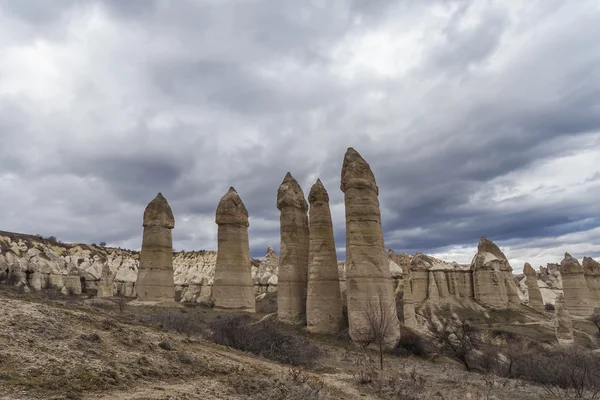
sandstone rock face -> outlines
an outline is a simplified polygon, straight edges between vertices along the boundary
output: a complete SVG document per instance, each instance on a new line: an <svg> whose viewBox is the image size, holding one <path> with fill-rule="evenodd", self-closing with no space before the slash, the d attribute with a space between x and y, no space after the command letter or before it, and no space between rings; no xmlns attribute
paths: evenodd
<svg viewBox="0 0 600 400"><path fill-rule="evenodd" d="M277 207L280 211L280 230L281 244L279 264L278 289L277 303L278 307L278 319L285 323L303 325L306 321L306 304L308 269L308 247L309 243L308 206L301 187L288 171L278 190L277 197Z"/></svg>
<svg viewBox="0 0 600 400"><path fill-rule="evenodd" d="M584 272L582 267L577 260L568 253L565 253L565 258L561 261L560 272L562 277L564 298L566 307L570 315L588 317L593 314L593 308L590 293L584 276Z"/></svg>
<svg viewBox="0 0 600 400"><path fill-rule="evenodd" d="M409 273L405 278L403 298L403 307L404 325L410 328L416 328L417 324L416 320L416 316L414 302L412 294L412 287Z"/></svg>
<svg viewBox="0 0 600 400"><path fill-rule="evenodd" d="M171 230L175 223L171 209L166 199L159 193L147 206L144 213L143 224L144 229L139 267L136 285L137 298L142 301L174 301L173 257L172 238Z"/></svg>
<svg viewBox="0 0 600 400"><path fill-rule="evenodd" d="M108 265L104 265L102 270L102 274L100 278L100 282L98 284L97 297L102 298L109 297L113 297L114 289L113 278Z"/></svg>
<svg viewBox="0 0 600 400"><path fill-rule="evenodd" d="M399 322L397 318L395 299L383 237L378 197L378 188L373 174L367 162L354 149L349 148L345 155L341 176L341 189L344 195L346 218L346 269L347 303L350 335L353 340L360 341L369 335L370 327L368 314L370 310L376 314L376 318L390 319L391 327L386 337L386 344L393 347L400 337ZM372 311L373 309L386 311Z"/></svg>
<svg viewBox="0 0 600 400"><path fill-rule="evenodd" d="M255 293L258 294L277 291L278 283L278 272L279 258L272 247L268 246L266 254L262 260L256 263L253 262L252 273Z"/></svg>
<svg viewBox="0 0 600 400"><path fill-rule="evenodd" d="M486 307L493 309L507 309L509 302L506 286L505 272L510 266L506 257L494 243L482 237L478 246L478 251L472 261L471 268L473 272L473 281L474 295L476 300Z"/></svg>
<svg viewBox="0 0 600 400"><path fill-rule="evenodd" d="M218 226L218 249L212 294L214 299L216 308L233 309L242 311L255 312L255 298L252 280L248 230L249 225L247 209L234 188L230 188L228 192L221 198L216 211L216 222Z"/></svg>
<svg viewBox="0 0 600 400"><path fill-rule="evenodd" d="M529 263L525 263L523 271L525 275L525 282L527 286L529 299L529 306L530 306L539 311L544 311L544 302L538 285L537 272L533 269Z"/></svg>
<svg viewBox="0 0 600 400"><path fill-rule="evenodd" d="M582 266L584 271L584 275L589 289L592 301L595 307L600 307L600 264L592 258L588 257L583 258Z"/></svg>
<svg viewBox="0 0 600 400"><path fill-rule="evenodd" d="M81 280L78 275L65 275L63 283L64 285L61 291L64 294L71 294L78 295L82 294Z"/></svg>
<svg viewBox="0 0 600 400"><path fill-rule="evenodd" d="M309 246L308 283L306 310L307 328L309 332L319 333L334 334L340 330L342 323L342 303L340 291L336 250L328 194L319 179L310 189L309 198L310 210L309 219L310 223Z"/></svg>
<svg viewBox="0 0 600 400"><path fill-rule="evenodd" d="M437 283L436 282L435 278L432 272L430 270L429 274L428 291L428 298L432 301L437 303L440 299L440 296Z"/></svg>
<svg viewBox="0 0 600 400"><path fill-rule="evenodd" d="M568 344L573 343L573 328L571 318L566 306L565 305L565 300L563 296L559 295L556 300L555 305L555 331L557 340L561 343Z"/></svg>

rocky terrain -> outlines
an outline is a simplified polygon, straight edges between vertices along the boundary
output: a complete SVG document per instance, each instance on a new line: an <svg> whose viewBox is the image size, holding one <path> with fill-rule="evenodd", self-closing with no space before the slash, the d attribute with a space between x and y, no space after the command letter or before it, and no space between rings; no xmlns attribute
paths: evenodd
<svg viewBox="0 0 600 400"><path fill-rule="evenodd" d="M517 400L551 398L542 387L519 380L466 372L456 361L434 353L424 357L386 355L384 371L378 371L376 355L351 344L342 337L309 335L299 328L284 328L289 335L308 340L322 352L318 362L310 366L294 367L216 344L210 339L209 324L229 314L197 306L164 308L135 306L114 302L81 296L50 298L39 293L19 294L0 285L0 387L0 399L170 399L347 399L351 398L428 399L512 399ZM552 318L531 313L526 310L509 315L491 313L486 317L481 313L479 324L490 332L502 328L516 335L530 336L541 342L552 337ZM589 326L576 325L575 339L586 344ZM445 315L442 309L437 309L437 316Z"/></svg>

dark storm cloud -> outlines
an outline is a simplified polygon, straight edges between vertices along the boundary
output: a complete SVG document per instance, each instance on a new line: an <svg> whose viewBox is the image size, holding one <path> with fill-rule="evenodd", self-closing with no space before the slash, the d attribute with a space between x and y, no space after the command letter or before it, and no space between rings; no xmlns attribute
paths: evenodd
<svg viewBox="0 0 600 400"><path fill-rule="evenodd" d="M278 250L279 232L275 193L288 170L298 179L306 195L317 177L321 178L330 194L337 246L345 247L345 230L339 178L345 148L354 146L372 166L379 186L386 245L400 251L441 252L456 246L474 246L483 234L524 254L532 249L557 247L557 240L594 251L592 233L598 226L598 168L583 172L573 167L576 183L564 172L555 187L544 184L526 186L540 164L568 157L587 167L585 150L600 152L600 56L594 39L600 35L597 6L586 0L568 8L556 8L557 3L536 2L526 9L504 3L449 1L344 1L329 3L280 1L63 1L49 4L14 0L0 4L0 49L4 53L9 89L0 89L0 175L3 229L58 236L62 239L139 247L143 208L160 191L166 196L176 215L175 244L176 249L216 248L214 214L217 203L230 186L235 187L251 214L250 233L252 256L263 256L268 243ZM392 50L409 40L408 50ZM397 60L396 68L381 65Z"/></svg>

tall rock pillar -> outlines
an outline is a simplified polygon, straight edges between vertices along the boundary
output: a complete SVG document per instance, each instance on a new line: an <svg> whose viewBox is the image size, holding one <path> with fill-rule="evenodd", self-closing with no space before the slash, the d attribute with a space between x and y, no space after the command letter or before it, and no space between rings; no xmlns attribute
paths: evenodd
<svg viewBox="0 0 600 400"><path fill-rule="evenodd" d="M508 309L509 301L506 285L505 272L510 266L506 257L494 242L482 237L478 245L478 251L471 264L471 268L473 275L473 287L475 299L483 305L492 309Z"/></svg>
<svg viewBox="0 0 600 400"><path fill-rule="evenodd" d="M278 319L283 322L291 324L304 325L306 321L306 309L308 266L309 233L308 218L308 204L305 199L304 194L299 184L288 171L278 190L277 197L277 207L280 211L280 235L281 239L280 250L277 303L278 307Z"/></svg>
<svg viewBox="0 0 600 400"><path fill-rule="evenodd" d="M564 344L569 344L573 343L573 330L572 321L569 313L565 304L565 300L562 294L559 294L555 301L555 331L556 337L559 343Z"/></svg>
<svg viewBox="0 0 600 400"><path fill-rule="evenodd" d="M159 193L148 205L145 210L143 220L144 231L136 286L137 298L142 301L174 301L173 257L172 240L172 232L175 222L171 209L166 199Z"/></svg>
<svg viewBox="0 0 600 400"><path fill-rule="evenodd" d="M566 307L571 315L588 317L593 314L593 302L591 296L584 274L584 270L577 260L568 253L565 253L565 258L561 261L560 268L560 273L562 277L564 298Z"/></svg>
<svg viewBox="0 0 600 400"><path fill-rule="evenodd" d="M338 332L342 324L342 301L340 291L336 250L328 194L319 178L311 189L309 195L310 210L309 215L309 251L307 299L306 308L307 328L309 332L333 334Z"/></svg>
<svg viewBox="0 0 600 400"><path fill-rule="evenodd" d="M393 287L384 243L378 197L378 189L375 178L367 162L353 148L349 148L345 155L341 176L341 189L344 193L346 220L346 269L347 303L350 337L355 341L364 341L371 333L371 326L369 322L374 316L376 320L385 319L389 321L385 345L394 346L400 337L400 332Z"/></svg>
<svg viewBox="0 0 600 400"><path fill-rule="evenodd" d="M247 210L235 189L231 187L227 193L221 198L216 211L216 222L218 226L218 248L212 294L216 308L229 309L251 312L255 312L255 298L252 278L248 231L249 223Z"/></svg>
<svg viewBox="0 0 600 400"><path fill-rule="evenodd" d="M591 298L595 307L600 307L600 264L592 258L588 257L584 257L583 260L582 265L584 272L584 276L586 280L590 293Z"/></svg>
<svg viewBox="0 0 600 400"><path fill-rule="evenodd" d="M526 277L525 279L528 291L529 301L529 306L539 311L544 311L544 304L543 299L538 285L537 272L533 269L529 263L525 263L523 271Z"/></svg>

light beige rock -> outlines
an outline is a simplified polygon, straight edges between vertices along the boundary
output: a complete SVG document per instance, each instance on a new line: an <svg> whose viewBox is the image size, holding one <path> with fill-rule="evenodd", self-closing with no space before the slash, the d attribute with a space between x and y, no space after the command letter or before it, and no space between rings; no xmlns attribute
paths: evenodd
<svg viewBox="0 0 600 400"><path fill-rule="evenodd" d="M135 286L138 300L143 301L150 301L173 302L175 297L173 274L173 260L172 233L175 223L171 209L166 199L159 193L148 205L145 210L143 220L144 231L140 256L139 269Z"/></svg>
<svg viewBox="0 0 600 400"><path fill-rule="evenodd" d="M592 258L588 257L583 258L582 266L584 271L584 275L590 292L591 299L595 307L600 307L600 264Z"/></svg>
<svg viewBox="0 0 600 400"><path fill-rule="evenodd" d="M69 294L80 295L82 294L81 279L79 275L66 275L64 278L64 288L60 291L64 294Z"/></svg>
<svg viewBox="0 0 600 400"><path fill-rule="evenodd" d="M415 270L411 269L412 281L412 292L413 298L415 305L419 305L426 301L428 296L429 278L429 270Z"/></svg>
<svg viewBox="0 0 600 400"><path fill-rule="evenodd" d="M537 273L531 266L529 263L525 263L523 270L523 272L525 275L525 282L527 286L527 289L529 300L528 302L529 306L539 311L544 311L544 304L540 289L538 285Z"/></svg>
<svg viewBox="0 0 600 400"><path fill-rule="evenodd" d="M565 258L561 261L560 270L562 277L564 300L570 315L588 317L593 314L593 308L591 296L584 276L584 272L582 267L577 260L568 253L565 253Z"/></svg>
<svg viewBox="0 0 600 400"><path fill-rule="evenodd" d="M504 309L508 308L509 301L506 287L506 283L504 270L508 261L506 257L494 243L483 236L478 245L478 252L474 257L471 266L473 277L473 286L475 299L484 306L493 309Z"/></svg>
<svg viewBox="0 0 600 400"><path fill-rule="evenodd" d="M280 211L280 251L277 301L278 307L278 319L283 322L291 324L304 325L306 321L306 306L308 267L309 230L308 221L308 205L305 199L304 194L300 186L288 171L278 190L277 197L277 207Z"/></svg>
<svg viewBox="0 0 600 400"><path fill-rule="evenodd" d="M101 276L98 284L97 293L97 297L102 298L113 297L114 292L114 288L113 277L108 264L105 264L103 267Z"/></svg>
<svg viewBox="0 0 600 400"><path fill-rule="evenodd" d="M278 276L279 258L274 250L271 246L268 246L266 254L256 267L253 266L253 282L255 290L255 294L259 294L263 293L276 291L278 286Z"/></svg>
<svg viewBox="0 0 600 400"><path fill-rule="evenodd" d="M309 231L309 252L307 301L306 306L307 330L314 333L334 334L338 332L342 325L342 303L340 291L336 250L331 215L329 205L329 195L319 179L311 188L309 195L310 212L309 217L310 224Z"/></svg>
<svg viewBox="0 0 600 400"><path fill-rule="evenodd" d="M559 295L556 300L555 305L555 332L557 340L562 344L569 344L573 343L573 328L571 318L568 309L567 309L563 295Z"/></svg>
<svg viewBox="0 0 600 400"><path fill-rule="evenodd" d="M218 226L218 247L214 281L212 292L216 308L231 309L250 312L255 312L255 298L252 280L248 230L249 225L248 218L248 211L235 189L231 187L227 193L221 198L216 211L216 222Z"/></svg>
<svg viewBox="0 0 600 400"><path fill-rule="evenodd" d="M400 338L399 322L397 316L395 299L384 242L376 181L369 165L354 149L349 148L345 155L341 176L341 189L344 194L346 218L346 276L349 329L350 337L357 342L363 340L371 333L367 313L375 304L378 311L374 312L378 320L384 318L390 322L385 342L387 346L394 346Z"/></svg>
<svg viewBox="0 0 600 400"><path fill-rule="evenodd" d="M46 279L44 275L37 271L32 273L30 283L32 290L36 291L40 291L44 288L46 283Z"/></svg>
<svg viewBox="0 0 600 400"><path fill-rule="evenodd" d="M417 327L415 308L412 292L412 287L410 275L411 274L407 273L405 279L403 294L403 309L404 325L408 327L413 329Z"/></svg>
<svg viewBox="0 0 600 400"><path fill-rule="evenodd" d="M433 274L433 272L429 272L428 283L428 299L435 303L439 302L440 298L440 296L437 283Z"/></svg>

